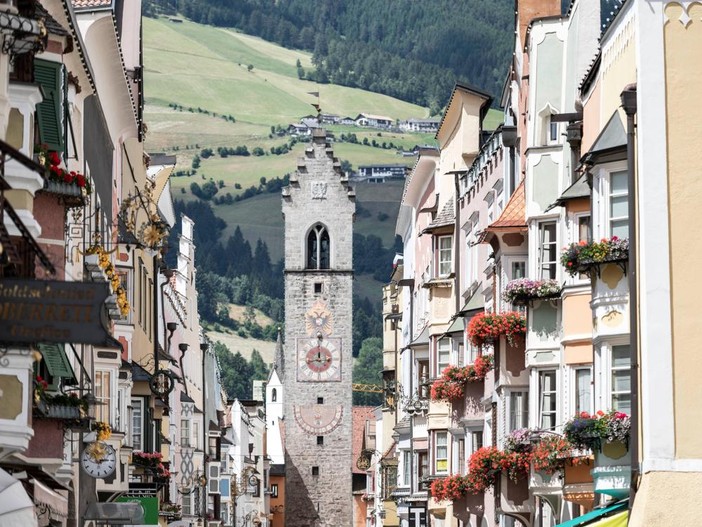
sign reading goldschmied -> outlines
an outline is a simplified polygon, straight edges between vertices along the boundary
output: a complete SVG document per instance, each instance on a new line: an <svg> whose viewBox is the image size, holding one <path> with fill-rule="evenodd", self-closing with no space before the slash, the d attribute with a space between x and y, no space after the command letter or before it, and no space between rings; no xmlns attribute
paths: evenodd
<svg viewBox="0 0 702 527"><path fill-rule="evenodd" d="M106 344L114 341L103 325L104 304L109 294L108 283L75 282L11 279L1 279L0 284L0 341L11 343L48 342L64 342L92 344Z"/></svg>

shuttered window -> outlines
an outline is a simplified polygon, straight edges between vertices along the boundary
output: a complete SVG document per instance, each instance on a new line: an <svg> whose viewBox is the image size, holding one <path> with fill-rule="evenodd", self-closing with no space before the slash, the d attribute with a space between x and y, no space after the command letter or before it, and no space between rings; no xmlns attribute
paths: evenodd
<svg viewBox="0 0 702 527"><path fill-rule="evenodd" d="M51 384L49 389L54 390L58 389L58 385L59 379L63 379L65 384L75 383L75 376L73 370L66 354L64 344L50 343L41 343L36 346L42 355L45 367L53 382Z"/></svg>
<svg viewBox="0 0 702 527"><path fill-rule="evenodd" d="M65 147L64 126L64 108L65 94L64 69L62 64L35 58L34 65L35 82L42 88L43 96L43 101L37 105L37 119L39 126L41 144L46 144L51 151L63 152Z"/></svg>

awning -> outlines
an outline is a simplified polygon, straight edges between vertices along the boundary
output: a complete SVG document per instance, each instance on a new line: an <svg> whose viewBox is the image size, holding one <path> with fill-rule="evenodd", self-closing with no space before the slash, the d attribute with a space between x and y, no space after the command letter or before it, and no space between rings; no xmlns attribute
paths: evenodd
<svg viewBox="0 0 702 527"><path fill-rule="evenodd" d="M627 525L629 515L629 511L624 511L591 524L587 524L591 527L626 527Z"/></svg>
<svg viewBox="0 0 702 527"><path fill-rule="evenodd" d="M482 310L484 307L484 298L482 292L476 289L476 290L466 303L462 308L460 312L464 314L476 310Z"/></svg>
<svg viewBox="0 0 702 527"><path fill-rule="evenodd" d="M430 328L426 327L415 340L410 343L407 347L417 347L429 344L429 329Z"/></svg>
<svg viewBox="0 0 702 527"><path fill-rule="evenodd" d="M15 527L35 527L37 524L37 519L35 513L34 504L24 488L21 482L0 468L0 525L11 525Z"/></svg>
<svg viewBox="0 0 702 527"><path fill-rule="evenodd" d="M452 333L461 332L465 329L465 326L463 317L459 316L458 316L449 327L446 331L445 333L448 334Z"/></svg>
<svg viewBox="0 0 702 527"><path fill-rule="evenodd" d="M47 510L51 518L66 518L68 515L68 501L66 497L52 490L48 487L35 479L31 479L34 486L34 500L44 517L43 511Z"/></svg>
<svg viewBox="0 0 702 527"><path fill-rule="evenodd" d="M143 524L144 518L144 509L140 503L98 502L98 503L89 503L83 520L97 520L100 524L107 523L111 525L136 525Z"/></svg>
<svg viewBox="0 0 702 527"><path fill-rule="evenodd" d="M626 510L628 506L628 500L622 500L610 506L594 510L590 512L565 522L557 525L556 527L568 527L589 526L596 527L617 527L626 525L626 517L623 523L602 523L605 521L609 521L620 516L620 514L616 514L616 516L610 516L616 513L621 513L623 511L628 517L628 511Z"/></svg>

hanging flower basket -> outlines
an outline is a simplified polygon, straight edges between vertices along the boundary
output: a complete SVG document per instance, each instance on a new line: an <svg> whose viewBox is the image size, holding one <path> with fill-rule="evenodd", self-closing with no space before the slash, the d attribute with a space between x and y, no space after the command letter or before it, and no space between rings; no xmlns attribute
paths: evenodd
<svg viewBox="0 0 702 527"><path fill-rule="evenodd" d="M466 382L482 382L494 364L493 355L484 355L476 358L474 364L465 367L453 366L449 366L442 371L442 376L432 384L430 394L432 400L444 400L453 401L461 399L464 395Z"/></svg>
<svg viewBox="0 0 702 527"><path fill-rule="evenodd" d="M476 346L481 346L488 342L498 339L501 335L505 335L510 345L513 346L516 344L516 337L523 336L526 332L526 320L523 314L516 312L508 312L499 314L483 312L473 317L470 321L467 330L468 337L471 343Z"/></svg>

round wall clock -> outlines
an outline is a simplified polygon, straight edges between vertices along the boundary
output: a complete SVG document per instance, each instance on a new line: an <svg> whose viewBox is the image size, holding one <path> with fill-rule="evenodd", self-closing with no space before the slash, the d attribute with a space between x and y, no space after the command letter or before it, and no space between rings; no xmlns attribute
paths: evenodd
<svg viewBox="0 0 702 527"><path fill-rule="evenodd" d="M333 431L340 423L343 416L343 407L340 405L336 406L330 405L321 405L300 406L294 405L294 415L296 423L306 432L311 435L324 435Z"/></svg>
<svg viewBox="0 0 702 527"><path fill-rule="evenodd" d="M298 357L297 361L298 381L341 381L341 368L340 339L320 338L304 338L297 341L297 351Z"/></svg>
<svg viewBox="0 0 702 527"><path fill-rule="evenodd" d="M80 462L81 466L85 473L94 478L102 479L111 475L116 469L117 462L115 449L107 443L101 442L94 442L85 447L81 455Z"/></svg>

